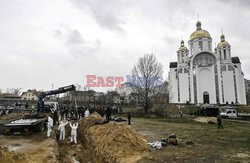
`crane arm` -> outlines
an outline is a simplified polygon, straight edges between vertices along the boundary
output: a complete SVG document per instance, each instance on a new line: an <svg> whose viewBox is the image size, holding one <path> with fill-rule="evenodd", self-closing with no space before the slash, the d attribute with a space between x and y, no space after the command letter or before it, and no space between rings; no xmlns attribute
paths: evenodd
<svg viewBox="0 0 250 163"><path fill-rule="evenodd" d="M69 91L75 91L75 86L73 85L68 85L70 86L61 87L55 90L48 91L44 92L41 92L38 98L38 106L37 111L39 112L43 112L44 110L44 98L50 95L55 95L68 92Z"/></svg>

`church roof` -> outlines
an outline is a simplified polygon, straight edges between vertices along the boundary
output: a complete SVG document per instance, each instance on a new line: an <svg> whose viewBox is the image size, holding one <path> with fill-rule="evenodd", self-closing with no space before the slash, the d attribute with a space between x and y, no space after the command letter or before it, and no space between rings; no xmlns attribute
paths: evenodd
<svg viewBox="0 0 250 163"><path fill-rule="evenodd" d="M199 20L196 24L196 31L193 32L190 36L190 41L198 38L211 38L210 33L207 31L202 29L201 27L201 23Z"/></svg>
<svg viewBox="0 0 250 163"><path fill-rule="evenodd" d="M239 57L232 57L231 59L232 63L241 63Z"/></svg>
<svg viewBox="0 0 250 163"><path fill-rule="evenodd" d="M177 62L170 62L170 68L176 68L177 66Z"/></svg>
<svg viewBox="0 0 250 163"><path fill-rule="evenodd" d="M231 45L226 41L225 42L225 37L222 33L221 38L221 42L218 44L218 48L221 48L226 47Z"/></svg>
<svg viewBox="0 0 250 163"><path fill-rule="evenodd" d="M188 51L187 47L185 47L184 42L182 39L181 44L181 45L179 49L177 50L180 51Z"/></svg>

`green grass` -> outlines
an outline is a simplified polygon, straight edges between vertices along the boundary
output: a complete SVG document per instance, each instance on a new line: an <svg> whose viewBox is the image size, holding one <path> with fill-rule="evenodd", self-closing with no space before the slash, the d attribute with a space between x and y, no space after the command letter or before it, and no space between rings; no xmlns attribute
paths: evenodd
<svg viewBox="0 0 250 163"><path fill-rule="evenodd" d="M182 160L193 162L199 161L201 159L205 159L202 161L209 162L219 161L222 162L247 162L250 158L250 128L249 130L250 123L233 122L229 121L223 121L224 130L217 130L217 124L208 124L204 123L196 122L190 118L153 118L149 119L143 118L136 118L132 121L136 124L132 126L141 133L145 135L148 141L159 140L163 137L166 137L172 133L175 133L180 140L180 145L176 147L167 147L167 148L157 152L159 153L152 152L152 157L157 156L153 162L170 161L174 161L171 156L176 155L181 157L175 161L184 161ZM195 144L190 147L190 145L186 145L186 141L191 141ZM146 162L153 159L145 158ZM171 148L171 150L167 149Z"/></svg>

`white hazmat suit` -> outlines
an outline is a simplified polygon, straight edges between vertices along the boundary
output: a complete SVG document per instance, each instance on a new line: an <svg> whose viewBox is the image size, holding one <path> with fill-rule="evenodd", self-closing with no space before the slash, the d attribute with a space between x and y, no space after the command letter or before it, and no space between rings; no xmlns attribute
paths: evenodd
<svg viewBox="0 0 250 163"><path fill-rule="evenodd" d="M53 125L53 120L49 115L48 119L47 128L48 128L47 133L47 137L50 137L51 135L51 133Z"/></svg>
<svg viewBox="0 0 250 163"><path fill-rule="evenodd" d="M78 123L72 125L70 122L71 132L71 144L73 141L76 145L77 141L77 133Z"/></svg>
<svg viewBox="0 0 250 163"><path fill-rule="evenodd" d="M61 121L58 127L58 130L60 134L60 140L65 140L65 126L69 123L67 122L64 123L63 121Z"/></svg>
<svg viewBox="0 0 250 163"><path fill-rule="evenodd" d="M88 109L87 109L84 114L86 118L87 117L88 117L90 113Z"/></svg>

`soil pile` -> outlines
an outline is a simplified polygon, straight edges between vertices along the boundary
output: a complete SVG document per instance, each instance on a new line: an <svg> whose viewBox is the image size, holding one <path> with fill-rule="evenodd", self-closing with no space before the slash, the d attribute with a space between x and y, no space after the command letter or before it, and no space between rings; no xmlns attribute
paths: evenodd
<svg viewBox="0 0 250 163"><path fill-rule="evenodd" d="M215 117L198 117L193 120L198 122L205 123L212 123L210 124L214 123L217 123L217 118Z"/></svg>
<svg viewBox="0 0 250 163"><path fill-rule="evenodd" d="M28 157L24 154L17 153L11 152L8 151L7 148L1 147L0 145L0 162L3 163L17 163L15 162L22 163L26 163L27 161L28 159L29 161L29 157Z"/></svg>
<svg viewBox="0 0 250 163"><path fill-rule="evenodd" d="M93 162L135 162L145 155L148 150L149 150L145 140L133 129L124 124L121 124L113 122L101 124L105 122L103 118L98 113L94 113L80 122L79 129L79 137L82 142L89 151L88 151L91 156Z"/></svg>
<svg viewBox="0 0 250 163"><path fill-rule="evenodd" d="M58 148L56 141L54 139L50 139L38 140L40 139L33 140L29 139L25 139L20 136L20 137L12 139L10 138L6 138L0 141L1 146L0 147L0 163L17 163L15 162L22 163L35 163L33 162L40 163L57 163L59 155ZM9 142L1 142L4 141L4 140Z"/></svg>

